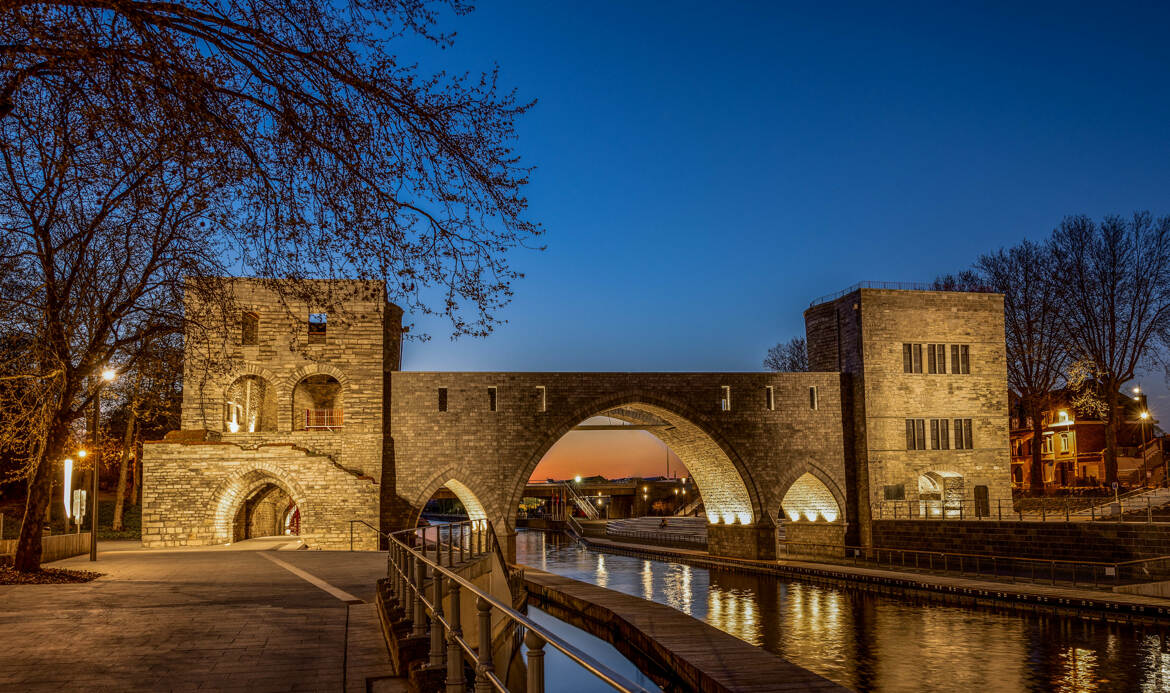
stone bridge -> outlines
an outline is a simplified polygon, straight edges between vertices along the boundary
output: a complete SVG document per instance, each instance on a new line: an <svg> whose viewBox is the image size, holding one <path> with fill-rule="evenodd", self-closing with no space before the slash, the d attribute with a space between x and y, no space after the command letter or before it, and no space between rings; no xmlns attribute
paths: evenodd
<svg viewBox="0 0 1170 693"><path fill-rule="evenodd" d="M511 528L526 484L543 456L562 436L592 416L603 415L647 427L682 460L703 497L713 540L744 545L734 553L756 553L757 529L773 539L784 497L802 477L798 492L819 488L824 521L840 521L845 503L845 447L840 373L465 373L393 372L391 379L389 425L395 485L382 483L383 526L413 526L424 504L445 485L470 509L496 526Z"/></svg>

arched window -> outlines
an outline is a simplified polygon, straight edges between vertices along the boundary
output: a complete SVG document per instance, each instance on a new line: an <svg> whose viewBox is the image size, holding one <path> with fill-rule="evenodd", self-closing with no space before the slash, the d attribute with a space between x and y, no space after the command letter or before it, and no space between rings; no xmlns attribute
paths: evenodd
<svg viewBox="0 0 1170 693"><path fill-rule="evenodd" d="M273 389L264 378L254 375L247 375L236 380L225 392L223 431L230 433L250 433L276 430L276 404Z"/></svg>
<svg viewBox="0 0 1170 693"><path fill-rule="evenodd" d="M306 377L297 384L293 392L293 430L334 430L344 426L341 383L330 375L318 374Z"/></svg>

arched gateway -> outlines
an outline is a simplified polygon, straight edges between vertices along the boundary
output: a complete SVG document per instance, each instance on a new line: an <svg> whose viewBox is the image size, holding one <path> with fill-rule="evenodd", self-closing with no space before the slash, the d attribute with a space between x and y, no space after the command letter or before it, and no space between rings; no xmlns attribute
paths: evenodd
<svg viewBox="0 0 1170 693"><path fill-rule="evenodd" d="M931 505L947 516L964 501L1010 496L1002 297L992 294L857 287L816 302L805 313L809 361L814 373L727 373L401 372L401 310L389 302L380 282L336 281L322 283L331 305L296 305L257 281L239 279L234 290L243 313L236 334L187 334L181 430L143 447L143 543L149 546L225 543L241 535L297 529L306 542L321 548L374 548L382 531L412 527L427 500L443 485L477 515L490 520L507 546L525 484L548 449L580 423L598 414L636 424L661 439L685 463L707 506L709 551L728 556L775 556L779 523L787 542L870 544L884 503ZM308 332L310 314L318 330Z"/></svg>

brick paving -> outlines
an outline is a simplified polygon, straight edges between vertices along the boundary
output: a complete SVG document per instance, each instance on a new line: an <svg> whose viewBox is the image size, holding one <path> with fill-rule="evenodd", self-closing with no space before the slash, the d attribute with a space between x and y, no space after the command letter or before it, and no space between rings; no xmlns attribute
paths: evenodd
<svg viewBox="0 0 1170 693"><path fill-rule="evenodd" d="M347 615L352 629L350 651L356 655L349 669L374 679L388 675L390 665L384 651L370 646L378 620L369 618L368 604L349 605L269 560L258 551L209 549L178 551L102 550L95 568L107 575L86 584L0 586L0 690L154 690L342 691L346 686ZM373 602L375 581L385 574L385 554L283 550L274 556L367 602ZM53 563L54 567L92 568L84 556Z"/></svg>

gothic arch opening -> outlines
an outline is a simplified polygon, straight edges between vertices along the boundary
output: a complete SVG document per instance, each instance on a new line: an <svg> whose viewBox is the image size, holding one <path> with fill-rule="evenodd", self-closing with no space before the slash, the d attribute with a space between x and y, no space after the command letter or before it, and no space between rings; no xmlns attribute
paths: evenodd
<svg viewBox="0 0 1170 693"><path fill-rule="evenodd" d="M544 447L539 458L530 463L511 506L519 508L529 481L543 482L545 476L571 481L570 488L583 482L576 482L574 473L540 465L552 449L571 432L596 429L642 431L659 440L676 458L683 468L679 477L687 477L686 485L680 483L670 496L677 494L668 511L664 513L655 508L654 514L694 514L696 509L712 524L753 525L759 515L748 485L736 464L720 444L691 419L661 405L637 401L608 407L567 426ZM650 502L651 489L649 484L634 491L633 514L649 514L637 503L639 496ZM598 500L605 509L608 500L599 492L596 497L568 498L569 510Z"/></svg>
<svg viewBox="0 0 1170 693"><path fill-rule="evenodd" d="M260 536L301 535L305 527L310 526L310 516L303 490L278 468L267 464L261 464L254 468L234 474L213 493L211 510L215 530L214 543L227 543Z"/></svg>
<svg viewBox="0 0 1170 693"><path fill-rule="evenodd" d="M961 474L955 472L938 470L929 470L918 477L919 514L924 517L960 517L962 503L965 496L965 481Z"/></svg>
<svg viewBox="0 0 1170 693"><path fill-rule="evenodd" d="M331 375L321 373L303 377L292 390L293 430L333 430L344 427L343 400L343 390L340 381Z"/></svg>
<svg viewBox="0 0 1170 693"><path fill-rule="evenodd" d="M246 375L237 379L225 390L223 431L230 433L250 433L276 430L277 408L275 391L269 381L259 375Z"/></svg>
<svg viewBox="0 0 1170 693"><path fill-rule="evenodd" d="M805 472L789 488L781 502L781 513L788 521L836 522L842 519L841 509L831 490L819 479L811 473Z"/></svg>
<svg viewBox="0 0 1170 693"><path fill-rule="evenodd" d="M423 524L427 517L444 521L460 521L464 520L479 521L488 520L488 515L481 501L467 485L455 479L449 479L435 490L423 504L416 524Z"/></svg>

